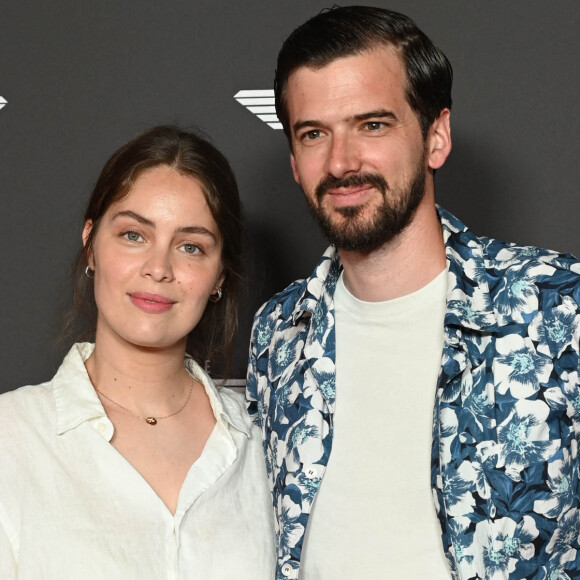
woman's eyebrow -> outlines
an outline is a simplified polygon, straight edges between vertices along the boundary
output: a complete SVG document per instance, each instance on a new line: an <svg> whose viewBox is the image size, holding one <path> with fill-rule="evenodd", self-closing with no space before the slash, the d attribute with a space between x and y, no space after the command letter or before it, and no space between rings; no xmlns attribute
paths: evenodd
<svg viewBox="0 0 580 580"><path fill-rule="evenodd" d="M113 221L118 219L125 218L131 218L136 220L144 225L149 225L147 226L155 227L154 222L135 212L130 210L124 210L116 213L113 217Z"/></svg>
<svg viewBox="0 0 580 580"><path fill-rule="evenodd" d="M210 237L217 242L217 238L215 234L206 228L202 226L186 226L177 228L176 232L184 233L197 234L206 235Z"/></svg>
<svg viewBox="0 0 580 580"><path fill-rule="evenodd" d="M144 225L155 228L155 223L147 218L131 210L123 210L115 214L112 219L115 220L125 218L130 218L135 220ZM213 232L202 226L184 226L175 229L175 231L180 233L199 234L209 236L217 243L217 237Z"/></svg>

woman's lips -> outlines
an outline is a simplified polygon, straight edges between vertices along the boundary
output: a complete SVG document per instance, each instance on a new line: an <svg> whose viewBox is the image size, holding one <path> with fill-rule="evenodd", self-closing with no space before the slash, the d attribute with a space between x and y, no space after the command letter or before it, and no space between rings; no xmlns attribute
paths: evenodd
<svg viewBox="0 0 580 580"><path fill-rule="evenodd" d="M148 313L161 313L170 310L175 303L176 302L164 296L156 294L139 292L129 294L131 301L135 306Z"/></svg>

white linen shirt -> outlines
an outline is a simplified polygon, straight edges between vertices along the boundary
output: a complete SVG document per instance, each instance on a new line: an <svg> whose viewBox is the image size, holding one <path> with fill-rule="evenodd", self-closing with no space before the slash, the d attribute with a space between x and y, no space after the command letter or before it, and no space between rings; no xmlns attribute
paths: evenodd
<svg viewBox="0 0 580 580"><path fill-rule="evenodd" d="M2 580L130 579L173 580L205 579L272 580L275 569L273 519L259 432L249 421L241 396L227 389L217 389L201 368L190 357L185 361L190 373L205 386L217 422L199 458L191 467L182 486L174 516L132 465L110 444L114 429L91 384L84 365L94 346L85 343L74 345L51 382L35 386L27 386L0 396L0 576Z"/></svg>

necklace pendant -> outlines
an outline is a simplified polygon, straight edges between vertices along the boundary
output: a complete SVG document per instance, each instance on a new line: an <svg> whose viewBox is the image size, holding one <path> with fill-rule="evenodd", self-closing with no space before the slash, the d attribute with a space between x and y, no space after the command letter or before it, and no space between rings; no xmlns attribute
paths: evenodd
<svg viewBox="0 0 580 580"><path fill-rule="evenodd" d="M152 417L149 417L145 418L145 422L149 424L150 425L155 425L157 424L157 420L156 418L151 416Z"/></svg>

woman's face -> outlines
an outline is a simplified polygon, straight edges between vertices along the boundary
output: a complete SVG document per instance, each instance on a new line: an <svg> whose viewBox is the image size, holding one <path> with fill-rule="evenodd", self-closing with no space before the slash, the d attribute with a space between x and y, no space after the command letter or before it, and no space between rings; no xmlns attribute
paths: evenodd
<svg viewBox="0 0 580 580"><path fill-rule="evenodd" d="M222 239L199 184L194 178L182 174L163 164L147 170L140 174L127 196L109 207L100 223L89 258L89 263L94 270L94 284L96 304L98 309L96 341L126 342L143 347L162 348L178 346L185 348L188 334L200 320L210 296L223 281L221 254L222 250ZM82 234L85 242L92 226L88 221Z"/></svg>

